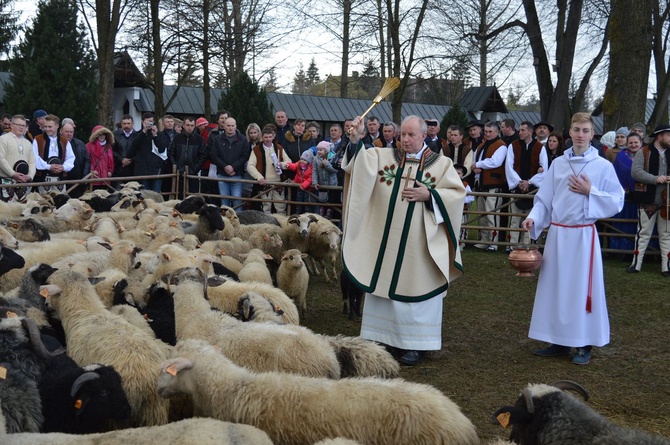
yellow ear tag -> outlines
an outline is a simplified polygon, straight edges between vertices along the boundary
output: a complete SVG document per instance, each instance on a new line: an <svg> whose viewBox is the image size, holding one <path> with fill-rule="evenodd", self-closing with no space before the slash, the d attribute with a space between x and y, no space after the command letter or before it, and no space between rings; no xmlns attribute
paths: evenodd
<svg viewBox="0 0 670 445"><path fill-rule="evenodd" d="M44 288L38 293L45 298L48 298L49 296L49 292L47 288Z"/></svg>
<svg viewBox="0 0 670 445"><path fill-rule="evenodd" d="M15 318L19 316L15 313L11 311L7 311L6 313L6 317L9 318Z"/></svg>
<svg viewBox="0 0 670 445"><path fill-rule="evenodd" d="M267 241L270 239L269 235L265 234L267 235L264 235L264 240Z"/></svg>
<svg viewBox="0 0 670 445"><path fill-rule="evenodd" d="M500 424L503 428L507 428L509 425L510 418L511 416L509 412L503 412L505 413L500 413L496 418Z"/></svg>
<svg viewBox="0 0 670 445"><path fill-rule="evenodd" d="M81 409L82 407L82 402L79 398L78 400L76 400L74 405L75 409Z"/></svg>
<svg viewBox="0 0 670 445"><path fill-rule="evenodd" d="M7 373L7 369L3 367L0 366L0 379L6 379Z"/></svg>
<svg viewBox="0 0 670 445"><path fill-rule="evenodd" d="M170 365L170 366L166 368L166 372L169 374L173 376L176 376L177 374L177 369L175 365Z"/></svg>

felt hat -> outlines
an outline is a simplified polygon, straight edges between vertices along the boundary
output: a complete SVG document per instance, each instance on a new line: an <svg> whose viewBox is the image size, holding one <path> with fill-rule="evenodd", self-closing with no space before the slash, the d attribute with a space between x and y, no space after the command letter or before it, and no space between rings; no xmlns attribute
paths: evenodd
<svg viewBox="0 0 670 445"><path fill-rule="evenodd" d="M482 128L484 127L484 123L483 123L479 120L472 120L470 121L469 121L465 128L466 130L474 126L478 126Z"/></svg>
<svg viewBox="0 0 670 445"><path fill-rule="evenodd" d="M544 121L541 120L533 126L533 131L537 130L538 127L542 125L546 126L549 130L549 132L553 132L554 131L554 127L550 124L548 122Z"/></svg>
<svg viewBox="0 0 670 445"><path fill-rule="evenodd" d="M439 121L437 119L433 118L428 118L424 120L427 125L430 126L437 126L439 125Z"/></svg>
<svg viewBox="0 0 670 445"><path fill-rule="evenodd" d="M665 124L661 124L656 127L651 135L651 136L655 136L665 132L670 132L670 125Z"/></svg>

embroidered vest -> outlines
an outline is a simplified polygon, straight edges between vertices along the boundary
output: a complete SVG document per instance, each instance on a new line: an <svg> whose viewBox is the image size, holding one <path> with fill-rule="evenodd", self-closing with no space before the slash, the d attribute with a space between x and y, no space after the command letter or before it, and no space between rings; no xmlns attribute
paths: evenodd
<svg viewBox="0 0 670 445"><path fill-rule="evenodd" d="M500 186L504 186L506 182L504 170L504 161L501 166L491 169L482 169L479 180L479 189L486 190ZM499 138L492 141L483 141L476 150L475 159L480 160L491 158L498 148L505 146L504 141ZM483 150L484 152L480 159L480 154Z"/></svg>
<svg viewBox="0 0 670 445"><path fill-rule="evenodd" d="M525 149L525 143L521 140L517 140L511 143L514 155L514 163L513 168L520 176L522 180L528 180L537 172L540 167L539 161L541 152L544 146L533 138L530 145L530 150ZM530 162L526 161L524 153L527 157L530 153Z"/></svg>
<svg viewBox="0 0 670 445"><path fill-rule="evenodd" d="M44 162L48 162L49 156L49 148L50 138L44 134L40 134L33 139L36 141L38 150L38 156L44 160ZM67 139L62 136L56 138L58 150L58 157L62 160L60 161L65 163ZM48 172L45 170L37 170L35 177L34 182L41 182L46 177ZM66 176L65 172L58 176Z"/></svg>

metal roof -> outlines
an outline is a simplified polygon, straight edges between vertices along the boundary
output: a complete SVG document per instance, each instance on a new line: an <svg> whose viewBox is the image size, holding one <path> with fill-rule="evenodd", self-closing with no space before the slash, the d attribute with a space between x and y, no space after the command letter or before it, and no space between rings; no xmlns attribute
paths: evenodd
<svg viewBox="0 0 670 445"><path fill-rule="evenodd" d="M371 104L370 100L351 99L278 93L269 93L268 95L273 111L284 110L290 120L300 117L310 120L326 122L342 122L346 119L362 114ZM449 106L432 105L409 103L403 103L401 118L411 115L417 115L426 118L435 118L439 120L450 110ZM384 123L392 120L391 102L383 101L369 113L377 117Z"/></svg>
<svg viewBox="0 0 670 445"><path fill-rule="evenodd" d="M204 115L204 94L202 88L198 87L181 87L177 92L175 98L167 109L168 114L200 116ZM154 111L154 101L155 97L154 92L147 88L140 89L140 95L139 99L135 100L135 105L140 112L147 112ZM223 90L219 88L211 88L210 93L212 109L209 114L215 114L218 109L218 104ZM174 85L164 85L163 97L166 103L178 88Z"/></svg>
<svg viewBox="0 0 670 445"><path fill-rule="evenodd" d="M499 112L502 113L508 113L506 106L496 87L494 86L490 86L486 87L471 87L466 89L458 103L463 109L470 111Z"/></svg>

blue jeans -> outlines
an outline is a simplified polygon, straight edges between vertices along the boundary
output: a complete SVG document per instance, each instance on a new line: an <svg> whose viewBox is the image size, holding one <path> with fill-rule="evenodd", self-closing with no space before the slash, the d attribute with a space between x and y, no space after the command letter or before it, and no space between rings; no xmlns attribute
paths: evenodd
<svg viewBox="0 0 670 445"><path fill-rule="evenodd" d="M142 180L141 183L144 189L155 191L155 192L160 193L161 191L162 183L162 179L149 179L145 180Z"/></svg>
<svg viewBox="0 0 670 445"><path fill-rule="evenodd" d="M235 197L242 197L242 183L238 182L222 182L218 182L219 192L220 195L227 195ZM232 176L217 174L219 178L237 179L238 180L243 178L240 175ZM222 205L231 206L230 199L226 198L222 198L221 201ZM241 200L233 200L232 206L235 207L239 206L241 204Z"/></svg>

